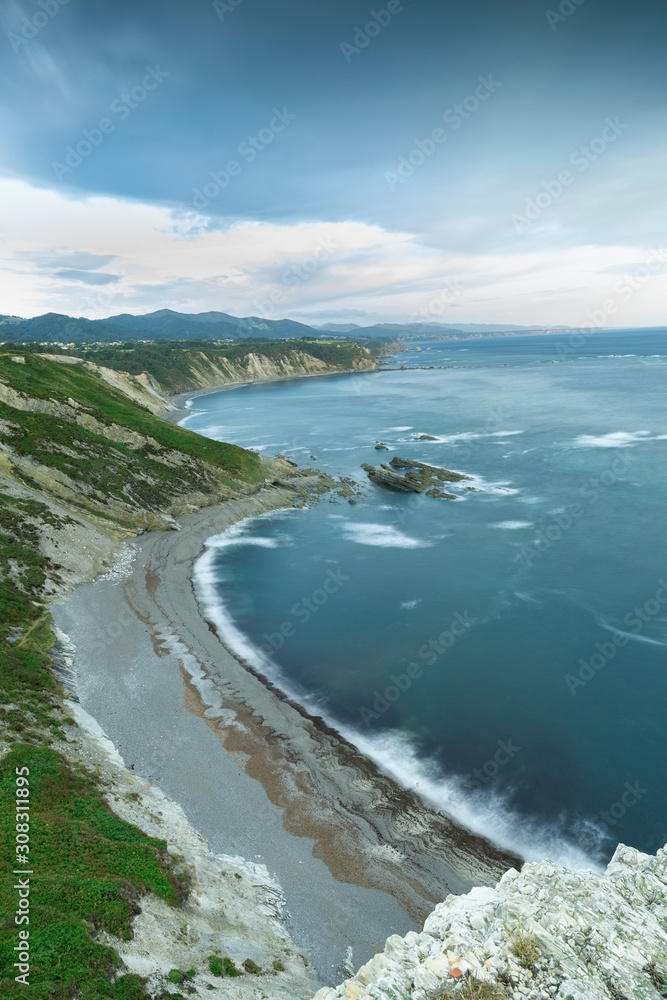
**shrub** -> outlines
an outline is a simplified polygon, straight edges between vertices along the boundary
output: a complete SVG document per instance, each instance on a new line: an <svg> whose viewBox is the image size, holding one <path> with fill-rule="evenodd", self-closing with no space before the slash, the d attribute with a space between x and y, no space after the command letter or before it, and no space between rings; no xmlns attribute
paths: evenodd
<svg viewBox="0 0 667 1000"><path fill-rule="evenodd" d="M208 964L210 972L215 976L223 976L224 972L222 960L216 956L210 956L208 959Z"/></svg>

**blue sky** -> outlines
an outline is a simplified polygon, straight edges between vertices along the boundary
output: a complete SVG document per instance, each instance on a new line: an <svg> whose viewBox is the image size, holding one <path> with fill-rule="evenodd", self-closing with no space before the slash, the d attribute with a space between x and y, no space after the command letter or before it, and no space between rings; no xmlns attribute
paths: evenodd
<svg viewBox="0 0 667 1000"><path fill-rule="evenodd" d="M196 2L9 0L2 6L0 60L2 121L0 251L4 274L0 312L32 315L52 309L90 316L163 307L286 315L306 321L441 319L447 322L495 322L578 325L604 313L604 326L665 323L664 178L666 172L665 3L588 0L468 0L392 0L373 4L350 0L200 0Z"/></svg>

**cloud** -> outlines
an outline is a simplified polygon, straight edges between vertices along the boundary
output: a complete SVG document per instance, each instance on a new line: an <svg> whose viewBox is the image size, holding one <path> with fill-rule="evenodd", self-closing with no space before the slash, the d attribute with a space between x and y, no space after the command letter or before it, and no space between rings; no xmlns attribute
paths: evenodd
<svg viewBox="0 0 667 1000"><path fill-rule="evenodd" d="M172 207L108 197L78 196L33 187L22 181L0 178L0 198L4 206L1 286L5 313L35 315L53 310L94 319L125 311L138 313L166 307L189 313L217 309L236 315L292 316L306 322L354 320L361 323L415 321L516 323L520 325L578 325L613 292L615 268L647 258L642 247L589 245L535 249L506 247L501 253L460 253L428 245L417 234L352 220L283 223L227 220L226 224L209 227L205 216L201 227L184 237ZM659 325L663 320L667 277L657 271L626 304L619 296L614 326Z"/></svg>
<svg viewBox="0 0 667 1000"><path fill-rule="evenodd" d="M78 270L57 270L53 272L55 277L63 278L63 279L82 282L89 285L107 285L119 281L119 275L110 274L102 272L92 273L88 271Z"/></svg>

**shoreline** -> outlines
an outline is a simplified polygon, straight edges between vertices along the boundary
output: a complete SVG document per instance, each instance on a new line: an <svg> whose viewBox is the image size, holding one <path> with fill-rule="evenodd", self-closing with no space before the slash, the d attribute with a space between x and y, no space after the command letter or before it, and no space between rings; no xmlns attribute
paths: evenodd
<svg viewBox="0 0 667 1000"><path fill-rule="evenodd" d="M183 405L186 401L210 394L257 384L266 385L288 381L305 379L358 374L372 374L385 369L376 367L365 369L339 370L293 375L276 376L271 378L249 379L244 381L223 383L219 385L176 393L169 399L176 408L160 414L160 418L179 425L184 418L194 412L192 409Z"/></svg>
<svg viewBox="0 0 667 1000"><path fill-rule="evenodd" d="M182 531L146 534L127 546L136 554L133 566L123 581L108 579L81 586L68 601L53 606L54 620L76 649L78 695L85 710L95 718L126 760L178 802L217 852L261 859L281 884L292 914L287 923L293 938L310 953L324 983L337 981L349 947L357 965L382 948L387 936L417 928L438 901L481 884L491 885L519 859L427 808L415 794L402 789L328 725L289 700L225 648L194 594L193 568L209 539L240 519L289 505L294 497L285 491L263 490L251 498L236 500L180 519Z"/></svg>

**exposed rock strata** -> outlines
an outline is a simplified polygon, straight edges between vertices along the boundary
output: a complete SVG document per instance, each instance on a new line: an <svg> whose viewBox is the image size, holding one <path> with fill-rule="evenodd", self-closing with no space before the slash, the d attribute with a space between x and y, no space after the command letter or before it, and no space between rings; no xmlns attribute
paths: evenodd
<svg viewBox="0 0 667 1000"><path fill-rule="evenodd" d="M383 464L378 468L368 464L362 464L362 468L366 471L371 481L377 484L407 492L422 493L436 498L449 499L457 499L456 495L444 492L440 488L443 482L457 482L471 478L464 475L415 461L400 458L396 456L391 461L389 465ZM410 470L403 474L396 472L396 468Z"/></svg>
<svg viewBox="0 0 667 1000"><path fill-rule="evenodd" d="M492 997L525 1000L658 1000L667 981L667 847L650 856L620 844L605 872L568 870L548 861L524 865L520 873L511 868L494 888L476 888L464 896L449 896L426 920L423 933L389 937L384 949L341 986L319 991L314 1000L386 1000L392 998L423 1000L433 995L456 997L466 986L466 976L497 987ZM534 965L518 958L517 943L521 938L538 949Z"/></svg>

